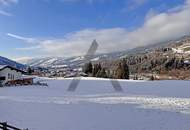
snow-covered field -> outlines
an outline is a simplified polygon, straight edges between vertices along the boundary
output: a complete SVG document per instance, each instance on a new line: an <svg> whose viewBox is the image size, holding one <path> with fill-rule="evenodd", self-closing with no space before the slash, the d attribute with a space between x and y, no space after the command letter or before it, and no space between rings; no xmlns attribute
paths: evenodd
<svg viewBox="0 0 190 130"><path fill-rule="evenodd" d="M29 128L29 130L190 130L190 81L156 81L152 82L148 81L119 81L124 91L122 92L115 92L109 80L88 78L84 78L80 83L75 92L68 92L67 89L72 79L45 79L49 86L47 87L34 86L20 87L14 87L0 88L0 121L6 121L11 124L21 128Z"/></svg>

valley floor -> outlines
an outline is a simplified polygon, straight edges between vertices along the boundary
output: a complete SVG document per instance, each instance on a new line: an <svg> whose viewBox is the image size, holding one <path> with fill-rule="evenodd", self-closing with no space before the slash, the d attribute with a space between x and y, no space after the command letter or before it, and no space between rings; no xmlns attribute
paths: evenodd
<svg viewBox="0 0 190 130"><path fill-rule="evenodd" d="M30 130L190 130L190 81L135 81L130 81L119 80L124 92L115 92L112 86L109 79L105 79L83 78L75 92L68 92L67 90L69 85L72 80L70 79L42 79L50 85L47 87L32 86L22 87L14 87L0 88L0 121L6 121L11 124L21 128L27 128Z"/></svg>

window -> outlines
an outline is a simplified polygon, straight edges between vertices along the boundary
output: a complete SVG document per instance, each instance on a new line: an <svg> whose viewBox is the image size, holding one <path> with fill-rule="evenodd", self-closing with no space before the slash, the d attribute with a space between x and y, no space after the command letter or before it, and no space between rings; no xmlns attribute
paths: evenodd
<svg viewBox="0 0 190 130"><path fill-rule="evenodd" d="M14 80L14 74L12 74L8 73L8 79L10 80Z"/></svg>
<svg viewBox="0 0 190 130"><path fill-rule="evenodd" d="M11 74L8 73L8 79L11 79Z"/></svg>

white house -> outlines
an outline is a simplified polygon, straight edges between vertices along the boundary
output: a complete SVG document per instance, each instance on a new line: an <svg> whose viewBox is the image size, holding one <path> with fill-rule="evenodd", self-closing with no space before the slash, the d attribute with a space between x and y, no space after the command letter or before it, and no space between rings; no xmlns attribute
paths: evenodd
<svg viewBox="0 0 190 130"><path fill-rule="evenodd" d="M3 85L9 81L14 80L21 79L22 78L22 74L25 72L23 71L10 66L4 65L0 65L0 85Z"/></svg>

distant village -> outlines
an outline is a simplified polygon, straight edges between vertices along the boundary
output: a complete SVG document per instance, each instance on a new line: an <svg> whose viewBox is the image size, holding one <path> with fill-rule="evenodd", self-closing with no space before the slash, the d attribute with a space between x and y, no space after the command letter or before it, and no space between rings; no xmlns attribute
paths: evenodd
<svg viewBox="0 0 190 130"><path fill-rule="evenodd" d="M117 59L97 61L90 61L86 63L76 66L66 65L58 65L51 67L36 67L28 66L24 69L19 69L15 67L8 65L0 65L0 86L21 85L27 85L34 84L33 80L34 80L35 76L52 78L56 78L60 77L64 78L79 77L96 77L100 78L121 79L146 80L190 80L190 38L185 38L179 41L172 42L164 46L159 47L152 49L146 49L137 53L127 55L127 56Z"/></svg>
<svg viewBox="0 0 190 130"><path fill-rule="evenodd" d="M190 78L190 38L189 38L178 41L172 42L164 46L151 49L147 49L140 52L128 55L119 59L106 60L100 61L91 61L83 65L78 66L73 68L72 66L59 66L51 68L37 68L33 70L32 74L48 77L63 77L65 78L82 76L95 77L103 78L120 79L146 80L189 80Z"/></svg>

